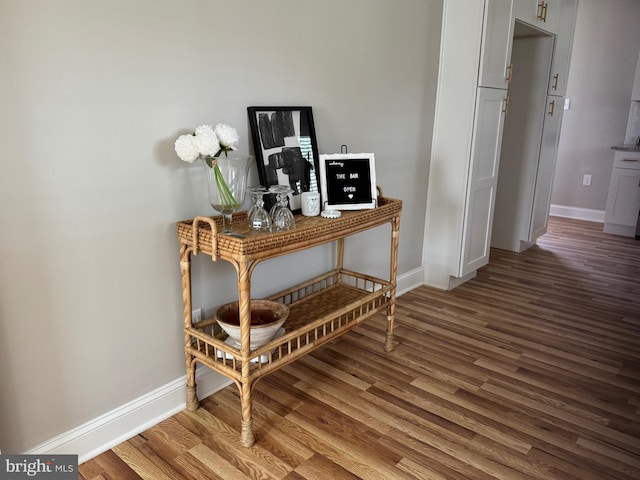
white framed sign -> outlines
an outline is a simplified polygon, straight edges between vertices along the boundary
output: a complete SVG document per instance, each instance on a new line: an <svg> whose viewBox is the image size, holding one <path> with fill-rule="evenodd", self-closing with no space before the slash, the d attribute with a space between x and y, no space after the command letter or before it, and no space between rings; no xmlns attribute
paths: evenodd
<svg viewBox="0 0 640 480"><path fill-rule="evenodd" d="M374 154L370 153L348 154L320 154L320 175L323 210L333 209L338 210L354 210L375 208L377 204L377 195Z"/></svg>

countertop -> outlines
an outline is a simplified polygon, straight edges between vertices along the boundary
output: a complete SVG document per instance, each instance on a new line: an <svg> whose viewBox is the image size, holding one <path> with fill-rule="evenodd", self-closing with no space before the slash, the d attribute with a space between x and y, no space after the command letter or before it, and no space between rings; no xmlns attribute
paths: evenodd
<svg viewBox="0 0 640 480"><path fill-rule="evenodd" d="M622 151L635 152L640 152L640 145L636 144L623 144L625 145L620 145L612 146L611 149L614 150Z"/></svg>

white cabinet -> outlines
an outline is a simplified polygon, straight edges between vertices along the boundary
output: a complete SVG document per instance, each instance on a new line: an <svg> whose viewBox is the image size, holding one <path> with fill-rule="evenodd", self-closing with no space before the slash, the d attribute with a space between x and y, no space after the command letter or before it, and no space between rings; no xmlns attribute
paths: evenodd
<svg viewBox="0 0 640 480"><path fill-rule="evenodd" d="M547 32L556 33L558 29L558 20L559 0L516 0L516 9L515 11L516 19Z"/></svg>
<svg viewBox="0 0 640 480"><path fill-rule="evenodd" d="M509 62L508 54L512 40L512 2L503 0L474 1L462 0L444 0L438 85L427 198L423 266L426 284L446 289L454 288L466 274L473 275L476 269L488 262L491 234L491 220L493 213L502 132L507 93L506 89L494 88L498 84L506 86L505 67ZM492 55L481 53L485 45L491 45Z"/></svg>
<svg viewBox="0 0 640 480"><path fill-rule="evenodd" d="M424 283L438 288L451 289L473 277L477 269L488 263L496 227L497 210L501 207L499 198L502 180L518 198L509 202L508 220L500 231L508 234L509 248L514 243L518 252L521 244L545 231L562 113L562 97L551 97L553 116L545 110L554 43L554 34L559 24L559 1L512 0L444 0L438 83L427 195L423 257ZM506 114L517 75L531 77L531 69L535 69L535 86L531 81L520 82L517 114ZM573 16L567 38L558 42L564 51L557 54L568 64L573 33ZM503 175L504 143L513 145L510 155L512 163ZM515 63L514 38L523 37L520 43L520 66ZM535 51L529 50L529 35L541 35ZM553 90L556 95L562 95L566 79ZM514 132L506 133L509 122ZM523 153L530 162L522 163ZM575 0L566 0L575 6ZM507 82L512 73L513 81Z"/></svg>
<svg viewBox="0 0 640 480"><path fill-rule="evenodd" d="M484 87L507 89L512 74L511 57L511 49L515 18L515 14L513 6L513 0L491 0L486 3L483 27L483 34L478 85Z"/></svg>
<svg viewBox="0 0 640 480"><path fill-rule="evenodd" d="M558 26L556 35L548 93L550 95L564 96L566 93L569 70L573 41L573 36L577 13L578 0L559 0L558 9Z"/></svg>
<svg viewBox="0 0 640 480"><path fill-rule="evenodd" d="M470 172L467 189L462 243L463 247L459 268L456 276L460 277L470 274L488 262L490 250L493 215L495 202L502 137L506 105L506 92L497 89L479 88L476 106L477 113L474 125L475 137L472 146Z"/></svg>
<svg viewBox="0 0 640 480"><path fill-rule="evenodd" d="M548 95L564 96L566 92L569 69L578 4L578 0L516 0L515 15L516 20L527 24L547 33L555 34L555 42L552 67L550 72Z"/></svg>
<svg viewBox="0 0 640 480"><path fill-rule="evenodd" d="M632 237L634 236L640 210L640 152L616 151L614 155L614 165L606 204L604 232Z"/></svg>
<svg viewBox="0 0 640 480"><path fill-rule="evenodd" d="M605 216L605 223L610 223L618 225L632 227L635 231L635 227L640 207L640 170L617 168L613 169L609 193L608 204L611 207L607 209Z"/></svg>
<svg viewBox="0 0 640 480"><path fill-rule="evenodd" d="M533 242L547 231L547 224L550 207L552 189L563 111L562 100L557 97L547 97L547 111L543 126L540 153L537 169L529 235L526 241Z"/></svg>

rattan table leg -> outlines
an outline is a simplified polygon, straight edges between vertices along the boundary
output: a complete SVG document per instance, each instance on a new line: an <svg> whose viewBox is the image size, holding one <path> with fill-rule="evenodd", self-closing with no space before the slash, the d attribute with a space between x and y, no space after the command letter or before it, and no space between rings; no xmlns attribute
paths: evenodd
<svg viewBox="0 0 640 480"><path fill-rule="evenodd" d="M395 304L393 303L388 306L387 324L386 339L384 347L385 352L392 352L395 346L393 341L394 335L393 331L394 329L394 310Z"/></svg>
<svg viewBox="0 0 640 480"><path fill-rule="evenodd" d="M195 382L192 386L187 385L187 389L186 408L189 411L196 411L199 407L199 402L196 389L196 385Z"/></svg>
<svg viewBox="0 0 640 480"><path fill-rule="evenodd" d="M387 352L391 352L394 348L393 337L394 323L397 275L398 254L399 238L400 216L398 215L392 219L391 226L391 241L390 264L390 281L394 286L391 292L390 302L387 308L387 326L386 339L384 349Z"/></svg>
<svg viewBox="0 0 640 480"><path fill-rule="evenodd" d="M247 262L237 262L238 287L239 309L239 320L241 331L241 353L242 357L241 374L241 380L239 384L241 401L242 419L242 426L240 442L245 447L250 447L255 443L255 439L253 430L251 388L250 373L250 353L251 301L250 297L251 293L251 280L250 282L251 270Z"/></svg>
<svg viewBox="0 0 640 480"><path fill-rule="evenodd" d="M180 251L180 262L183 305L184 326L189 329L193 324L192 313L191 278L191 251L187 246L183 245ZM190 411L196 410L199 406L199 402L197 397L195 377L195 364L194 357L188 352L191 342L191 336L185 331L184 341L185 349L186 373L186 408Z"/></svg>
<svg viewBox="0 0 640 480"><path fill-rule="evenodd" d="M240 441L241 445L248 448L252 446L255 442L255 437L253 427L252 408L251 389L249 385L243 385L243 392L241 392L241 402L242 416Z"/></svg>

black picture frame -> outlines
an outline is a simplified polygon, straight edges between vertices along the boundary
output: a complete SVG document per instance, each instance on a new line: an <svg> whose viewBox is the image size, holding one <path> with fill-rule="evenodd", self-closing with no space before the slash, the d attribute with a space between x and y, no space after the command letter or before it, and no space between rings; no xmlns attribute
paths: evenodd
<svg viewBox="0 0 640 480"><path fill-rule="evenodd" d="M301 213L301 193L308 191L320 191L319 158L312 110L311 106L290 106L261 107L253 106L247 109L260 184L268 188L273 185L283 184L291 187L294 191L289 197L289 204L293 213ZM264 196L266 208L270 209L275 202L275 195L269 194Z"/></svg>

